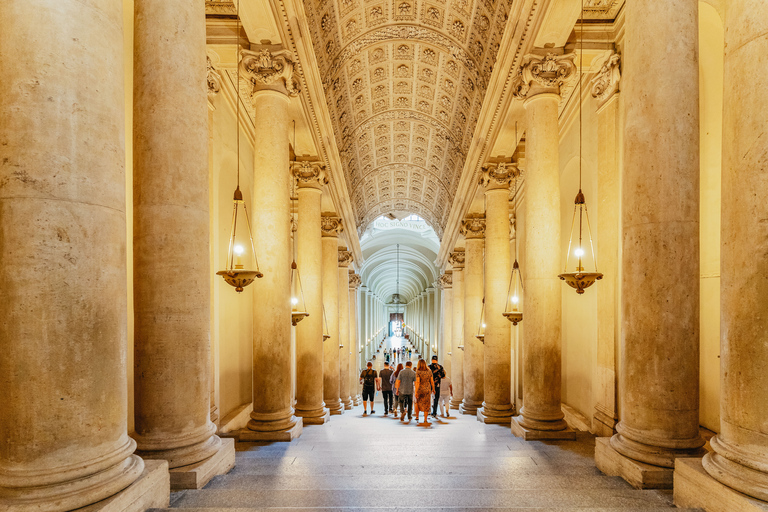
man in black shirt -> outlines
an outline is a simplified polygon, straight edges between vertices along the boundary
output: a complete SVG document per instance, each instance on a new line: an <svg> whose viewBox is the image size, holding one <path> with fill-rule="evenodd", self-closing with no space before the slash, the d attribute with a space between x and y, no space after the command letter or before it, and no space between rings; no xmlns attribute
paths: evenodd
<svg viewBox="0 0 768 512"><path fill-rule="evenodd" d="M378 377L377 372L372 368L373 364L369 361L367 364L367 368L361 372L360 378L360 382L363 386L362 393L362 397L364 408L364 416L368 414L367 410L368 408L368 402L370 402L371 414L376 413L373 409L374 405L374 400L376 389L376 380Z"/></svg>
<svg viewBox="0 0 768 512"><path fill-rule="evenodd" d="M440 383L442 378L445 377L445 372L442 366L437 363L438 357L434 354L431 359L432 363L428 366L432 372L434 381L435 388L434 401L431 417L436 418L437 416L438 403L440 395Z"/></svg>
<svg viewBox="0 0 768 512"><path fill-rule="evenodd" d="M379 372L379 385L378 387L382 392L384 402L385 416L391 411L394 415L393 393L390 378L393 373L388 362L384 362L384 369Z"/></svg>

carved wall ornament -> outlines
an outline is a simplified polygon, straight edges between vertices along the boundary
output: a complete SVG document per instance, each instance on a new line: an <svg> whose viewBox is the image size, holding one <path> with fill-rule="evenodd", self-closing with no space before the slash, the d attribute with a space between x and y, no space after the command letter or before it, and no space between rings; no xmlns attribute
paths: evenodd
<svg viewBox="0 0 768 512"><path fill-rule="evenodd" d="M519 99L527 98L532 89L539 89L533 92L549 92L560 93L560 87L572 81L576 76L575 53L570 53L559 55L551 52L543 56L536 54L526 55L513 87L513 95Z"/></svg>
<svg viewBox="0 0 768 512"><path fill-rule="evenodd" d="M459 268L463 268L465 264L465 248L457 248L452 252L450 253L448 261L454 269Z"/></svg>
<svg viewBox="0 0 768 512"><path fill-rule="evenodd" d="M319 188L324 185L328 184L328 180L323 163L318 161L302 161L292 163L292 174L296 179L299 187L310 187Z"/></svg>
<svg viewBox="0 0 768 512"><path fill-rule="evenodd" d="M470 214L462 221L461 228L461 233L468 239L480 239L484 237L486 225L485 214Z"/></svg>
<svg viewBox="0 0 768 512"><path fill-rule="evenodd" d="M357 290L358 287L362 284L362 280L361 276L357 274L352 271L350 271L349 278L349 286L350 290Z"/></svg>
<svg viewBox="0 0 768 512"><path fill-rule="evenodd" d="M615 93L619 91L619 85L621 76L620 69L620 54L613 53L606 59L597 75L591 81L591 95L598 100L598 105L601 106L607 102Z"/></svg>
<svg viewBox="0 0 768 512"><path fill-rule="evenodd" d="M332 214L322 214L321 219L321 229L323 237L338 237L343 231L343 226L342 219Z"/></svg>
<svg viewBox="0 0 768 512"><path fill-rule="evenodd" d="M436 284L441 290L448 288L448 289L452 287L452 272L449 271L441 275L436 282Z"/></svg>
<svg viewBox="0 0 768 512"><path fill-rule="evenodd" d="M205 0L205 15L237 15L237 8L234 2L230 0Z"/></svg>
<svg viewBox="0 0 768 512"><path fill-rule="evenodd" d="M512 180L520 174L516 164L512 163L498 163L488 164L482 168L482 172L478 182L480 186L488 189L505 188L509 187Z"/></svg>
<svg viewBox="0 0 768 512"><path fill-rule="evenodd" d="M253 91L266 90L276 90L291 96L297 96L300 91L299 80L294 74L294 65L292 52L288 50L282 50L275 52L266 49L262 49L257 51L241 50L240 69L253 85Z"/></svg>
<svg viewBox="0 0 768 512"><path fill-rule="evenodd" d="M221 88L221 76L219 72L215 69L212 63L210 56L207 56L207 88L208 98L211 99L220 92Z"/></svg>
<svg viewBox="0 0 768 512"><path fill-rule="evenodd" d="M346 267L353 262L353 255L351 251L347 250L347 247L343 246L339 246L338 251L338 259L339 267Z"/></svg>

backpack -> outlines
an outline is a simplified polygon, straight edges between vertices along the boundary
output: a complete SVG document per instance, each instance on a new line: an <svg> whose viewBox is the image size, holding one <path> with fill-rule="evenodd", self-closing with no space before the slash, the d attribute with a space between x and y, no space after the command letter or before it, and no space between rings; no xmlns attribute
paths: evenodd
<svg viewBox="0 0 768 512"><path fill-rule="evenodd" d="M365 370L364 380L364 384L363 382L364 387L374 387L375 385L375 372L374 370L370 370Z"/></svg>

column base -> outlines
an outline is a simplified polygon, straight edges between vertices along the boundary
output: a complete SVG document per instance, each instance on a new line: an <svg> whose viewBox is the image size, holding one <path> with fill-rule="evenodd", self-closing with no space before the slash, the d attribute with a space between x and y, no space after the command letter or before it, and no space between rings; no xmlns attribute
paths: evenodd
<svg viewBox="0 0 768 512"><path fill-rule="evenodd" d="M235 439L229 439L222 439L220 448L214 455L203 461L191 465L175 468L170 470L170 481L171 489L175 490L188 489L200 489L206 485L214 476L225 474L235 466Z"/></svg>
<svg viewBox="0 0 768 512"><path fill-rule="evenodd" d="M462 398L457 398L454 396L450 403L450 409L456 410L460 410L460 409L462 402Z"/></svg>
<svg viewBox="0 0 768 512"><path fill-rule="evenodd" d="M595 457L595 462L598 469L608 476L619 476L637 489L671 489L673 485L673 469L644 463L631 459L621 454L610 445L610 437L596 438Z"/></svg>
<svg viewBox="0 0 768 512"><path fill-rule="evenodd" d="M617 422L615 418L600 411L596 410L592 418L592 427L591 432L599 437L610 437L616 433L615 429Z"/></svg>
<svg viewBox="0 0 768 512"><path fill-rule="evenodd" d="M478 409L482 407L482 402L476 402L470 401L465 398L459 407L460 414L464 414L469 415L476 416Z"/></svg>
<svg viewBox="0 0 768 512"><path fill-rule="evenodd" d="M480 422L486 424L495 424L510 425L513 414L513 409L511 405L502 408L496 407L490 407L486 404L483 404L484 406L476 411L477 420Z"/></svg>
<svg viewBox="0 0 768 512"><path fill-rule="evenodd" d="M239 431L237 439L241 442L290 442L299 437L303 430L303 422L302 418L296 418L296 423L291 427L285 430L269 431L257 431L246 428Z"/></svg>
<svg viewBox="0 0 768 512"><path fill-rule="evenodd" d="M344 406L340 399L330 400L330 401L326 399L325 402L328 409L331 415L339 415L343 414L344 410Z"/></svg>
<svg viewBox="0 0 768 512"><path fill-rule="evenodd" d="M170 478L168 468L168 462L164 460L144 460L144 469L140 477L129 486L111 497L88 506L78 509L78 512L141 512L153 508L169 508L170 492ZM43 508L34 508L38 510L46 510Z"/></svg>
<svg viewBox="0 0 768 512"><path fill-rule="evenodd" d="M342 402L345 410L351 410L354 405L354 404L352 399L350 395L349 397L342 398Z"/></svg>
<svg viewBox="0 0 768 512"><path fill-rule="evenodd" d="M730 512L734 511L747 512L768 512L768 502L761 501L741 493L721 483L712 477L704 470L701 460L697 458L679 458L675 460L674 479L674 504L680 508L700 508L710 512Z"/></svg>
<svg viewBox="0 0 768 512"><path fill-rule="evenodd" d="M321 425L326 423L330 421L330 411L326 408L322 408L322 415L317 416L314 412L312 416L303 416L301 412L297 411L295 416L301 417L304 425Z"/></svg>
<svg viewBox="0 0 768 512"><path fill-rule="evenodd" d="M526 441L543 440L576 440L576 432L568 427L558 430L542 430L525 427L521 424L523 416L516 416L511 419L511 428L512 434Z"/></svg>
<svg viewBox="0 0 768 512"><path fill-rule="evenodd" d="M353 397L353 402L354 406L358 406L362 404L362 399L361 395L358 394Z"/></svg>

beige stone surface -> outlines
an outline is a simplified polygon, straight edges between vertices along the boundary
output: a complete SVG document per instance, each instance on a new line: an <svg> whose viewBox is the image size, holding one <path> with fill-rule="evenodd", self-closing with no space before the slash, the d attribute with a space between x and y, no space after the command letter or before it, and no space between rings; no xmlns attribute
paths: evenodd
<svg viewBox="0 0 768 512"><path fill-rule="evenodd" d="M755 66L756 62L765 62L768 45L765 35L768 30L767 11L764 2L740 0L726 4L725 90L730 92L724 98L721 257L721 409L720 433L710 441L714 452L704 456L703 465L707 473L722 483L754 498L768 503L768 372L767 319L765 313L768 290L765 285L766 195L768 188L765 177L768 166L768 99L761 92L768 84L764 66Z"/></svg>
<svg viewBox="0 0 768 512"><path fill-rule="evenodd" d="M522 350L523 364L523 406L514 420L522 430L563 431L566 438L570 438L561 408L561 304L562 284L556 276L562 272L560 246L560 191L557 117L560 94L546 92L530 97L525 103L527 128L526 139L526 211L524 228L526 233L524 287L525 318L522 323L524 338Z"/></svg>
<svg viewBox="0 0 768 512"><path fill-rule="evenodd" d="M464 270L465 254L463 249L451 254L451 262L453 270L452 278L453 300L452 318L453 322L451 352L451 366L453 390L453 396L450 407L454 409L459 409L464 396L464 358L465 352L463 347L464 341Z"/></svg>
<svg viewBox="0 0 768 512"><path fill-rule="evenodd" d="M56 2L11 0L0 3L0 66L3 92L0 97L0 382L4 397L0 417L0 509L45 511L80 508L108 498L140 479L146 464L133 454L136 443L127 435L126 334L126 183L125 179L122 2L63 0ZM42 25L46 42L33 44Z"/></svg>
<svg viewBox="0 0 768 512"><path fill-rule="evenodd" d="M197 463L214 455L222 447L210 417L210 285L207 93L205 86L205 27L203 6L155 0L136 0L134 36L134 156L133 192L134 212L133 262L134 272L134 417L138 452L145 458L168 460L170 469ZM174 67L157 65L169 54L174 54ZM166 34L181 21L183 28L170 40ZM183 131L176 129L180 123L189 128Z"/></svg>
<svg viewBox="0 0 768 512"><path fill-rule="evenodd" d="M214 455L197 463L187 466L178 467L170 470L170 485L173 490L185 489L201 489L215 476L227 473L235 464L235 440L230 438L221 440L221 447Z"/></svg>
<svg viewBox="0 0 768 512"><path fill-rule="evenodd" d="M253 204L254 236L260 240L259 264L265 276L253 285L259 288L254 298L253 317L254 326L253 341L253 399L254 407L247 429L257 432L261 440L285 440L285 433L294 431L302 421L294 416L291 389L291 328L290 277L291 271L290 172L288 138L288 96L282 92L271 90L255 90L252 97L256 118L264 121L255 124L254 172L253 193L259 197Z"/></svg>
<svg viewBox="0 0 768 512"><path fill-rule="evenodd" d="M321 212L321 201L322 195L320 169L316 167L317 176L304 180L300 176L298 192L297 262L302 281L304 298L308 315L296 327L296 359L297 369L296 416L302 417L305 424L315 424L324 422L329 415L323 401L323 305L322 259L317 256L322 253Z"/></svg>
<svg viewBox="0 0 768 512"><path fill-rule="evenodd" d="M482 406L484 387L484 347L482 342L476 338L480 324L484 289L483 284L483 255L484 241L481 235L485 228L483 219L480 234L469 235L466 241L466 260L464 274L464 379L463 399L459 410L464 414L476 415L478 408Z"/></svg>
<svg viewBox="0 0 768 512"><path fill-rule="evenodd" d="M341 229L340 218L323 214L324 225L330 225L329 229L323 228L322 246L323 302L325 309L325 320L327 324L327 332L331 337L323 342L323 391L324 401L331 414L343 414L344 408L340 396L339 303L338 254L338 235Z"/></svg>
<svg viewBox="0 0 768 512"><path fill-rule="evenodd" d="M145 460L144 469L138 479L125 489L111 497L93 504L89 506L77 509L80 512L141 512L154 508L165 508L169 506L170 490L170 479L167 460Z"/></svg>
<svg viewBox="0 0 768 512"><path fill-rule="evenodd" d="M358 305L358 287L361 285L362 281L359 275L355 274L353 270L349 270L349 300L350 322L349 345L350 369L348 377L352 403L356 406L362 404L361 388L358 384L358 376L360 375L361 369L359 361L360 341L358 334L358 318L359 314Z"/></svg>
<svg viewBox="0 0 768 512"><path fill-rule="evenodd" d="M674 0L650 10L636 3L626 3L626 45L622 91L626 107L622 185L622 329L620 393L621 415L611 446L626 457L648 464L672 468L676 457L697 455L704 442L699 433L699 221L699 115L697 2L693 0ZM649 130L648 126L663 126L664 130Z"/></svg>
<svg viewBox="0 0 768 512"><path fill-rule="evenodd" d="M679 458L675 460L674 479L674 504L680 508L699 508L708 512L768 512L768 503L751 497L717 481L704 470L701 460L697 458Z"/></svg>
<svg viewBox="0 0 768 512"><path fill-rule="evenodd" d="M341 256L342 252L340 248L339 267L337 273L338 278L339 302L339 349L340 371L339 381L340 383L340 398L346 410L351 409L353 405L350 392L350 356L349 303L349 273L348 262L345 257L343 261ZM346 252L346 246L343 251Z"/></svg>
<svg viewBox="0 0 768 512"><path fill-rule="evenodd" d="M673 470L669 468L643 463L624 456L618 452L612 447L610 438L606 437L596 439L595 460L598 469L608 476L620 476L636 489L671 489L673 485Z"/></svg>

